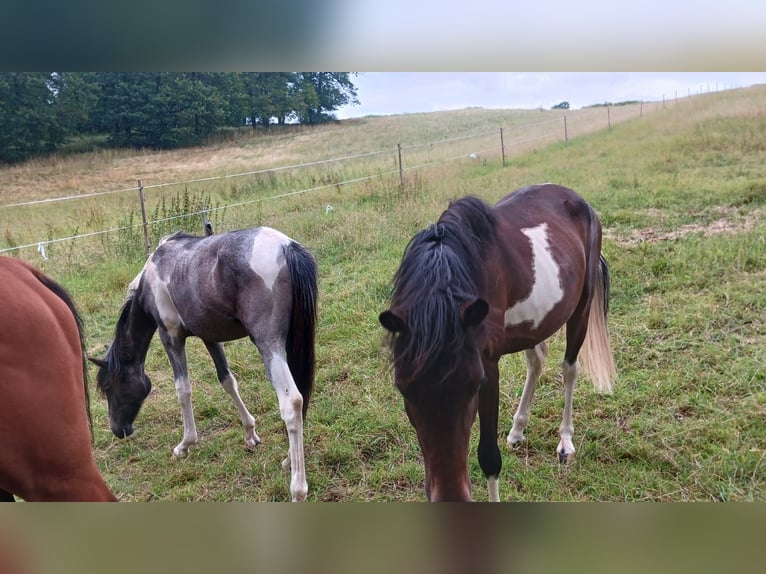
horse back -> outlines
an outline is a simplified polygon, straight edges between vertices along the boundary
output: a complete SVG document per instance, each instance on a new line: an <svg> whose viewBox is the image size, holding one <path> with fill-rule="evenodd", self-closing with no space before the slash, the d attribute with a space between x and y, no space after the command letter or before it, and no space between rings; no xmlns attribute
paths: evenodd
<svg viewBox="0 0 766 574"><path fill-rule="evenodd" d="M205 237L177 234L168 238L159 245L142 272L140 294L143 306L153 315L157 323L170 330L179 329L209 341L222 341L240 338L249 334L246 326L250 321L249 316L266 316L271 307L289 305L289 300L283 303L278 286L289 279L284 250L293 240L275 229L262 227L229 232Z"/></svg>
<svg viewBox="0 0 766 574"><path fill-rule="evenodd" d="M581 196L569 188L552 184L542 184L524 188L509 194L498 201L493 208L498 222L498 247L488 259L492 262L498 287L490 295L496 322L504 328L505 341L514 348L504 352L515 352L533 345L556 332L572 314L581 301L587 283L593 280L598 269L601 240L601 227L595 212Z"/></svg>

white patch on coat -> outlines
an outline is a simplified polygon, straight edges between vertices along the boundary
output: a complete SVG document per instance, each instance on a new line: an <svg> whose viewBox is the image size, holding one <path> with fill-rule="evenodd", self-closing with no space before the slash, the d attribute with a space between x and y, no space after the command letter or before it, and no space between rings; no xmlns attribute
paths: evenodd
<svg viewBox="0 0 766 574"><path fill-rule="evenodd" d="M547 231L547 224L544 223L534 227L521 229L521 232L529 238L532 250L533 283L531 293L524 299L516 303L505 311L505 326L507 327L530 321L533 329L537 329L546 316L563 298L564 294L560 280L560 268L552 256Z"/></svg>
<svg viewBox="0 0 766 574"><path fill-rule="evenodd" d="M177 336L180 328L183 326L183 321L171 297L167 287L167 283L162 280L157 271L155 263L150 260L145 266L142 273L145 277L146 284L152 292L158 312L160 320L165 329L173 336Z"/></svg>
<svg viewBox="0 0 766 574"><path fill-rule="evenodd" d="M129 284L127 290L124 300L125 301L132 298L135 294L140 284L140 281L148 264L152 261L153 253L147 257L147 261L139 272ZM167 236L160 241L160 244L167 238Z"/></svg>
<svg viewBox="0 0 766 574"><path fill-rule="evenodd" d="M284 263L278 262L282 252L282 246L286 245L290 243L291 239L279 231L269 228L262 228L255 238L250 259L250 266L262 279L267 287L271 290L281 268Z"/></svg>

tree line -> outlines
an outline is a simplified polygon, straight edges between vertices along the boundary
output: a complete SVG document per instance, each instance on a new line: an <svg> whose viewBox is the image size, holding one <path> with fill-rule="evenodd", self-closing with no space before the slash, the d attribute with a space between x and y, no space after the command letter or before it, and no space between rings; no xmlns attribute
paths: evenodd
<svg viewBox="0 0 766 574"><path fill-rule="evenodd" d="M332 113L345 104L359 104L353 80L355 73L341 72L138 72L0 72L0 161L13 162L53 151L77 137L103 135L110 145L164 149L200 144L208 137L226 128L248 125L253 127L291 123L316 124L336 119Z"/></svg>

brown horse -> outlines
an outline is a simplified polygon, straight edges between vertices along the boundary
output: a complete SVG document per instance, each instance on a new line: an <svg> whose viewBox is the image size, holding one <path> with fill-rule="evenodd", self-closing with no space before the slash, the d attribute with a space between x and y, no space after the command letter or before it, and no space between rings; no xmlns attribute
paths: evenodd
<svg viewBox="0 0 766 574"><path fill-rule="evenodd" d="M17 259L0 256L0 501L14 501L14 495L28 501L115 501L116 497L105 483L96 465L91 448L90 418L81 320L71 299L63 288L36 269Z"/></svg>
<svg viewBox="0 0 766 574"><path fill-rule="evenodd" d="M396 385L403 396L406 412L417 434L425 464L425 489L429 500L472 500L467 458L471 428L478 410L480 421L479 463L487 479L490 501L499 501L497 480L503 463L497 441L499 394L499 360L502 355L525 351L528 375L507 444L514 446L523 441L533 395L547 351L546 340L566 324L566 348L562 368L565 402L557 452L560 462L570 461L574 454L572 412L573 391L579 370L578 356L582 350L583 370L599 392L610 392L616 373L606 325L609 291L609 274L606 260L601 254L601 226L595 211L574 191L557 185L545 184L517 190L491 207L475 196L454 201L435 224L415 235L408 244L394 278L390 309L380 314L380 323L389 331Z"/></svg>

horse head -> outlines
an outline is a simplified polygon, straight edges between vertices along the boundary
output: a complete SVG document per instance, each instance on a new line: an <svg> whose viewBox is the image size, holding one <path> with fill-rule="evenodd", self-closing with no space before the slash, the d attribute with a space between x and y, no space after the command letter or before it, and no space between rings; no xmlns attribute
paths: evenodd
<svg viewBox="0 0 766 574"><path fill-rule="evenodd" d="M120 363L110 349L104 359L88 358L91 362L99 367L97 375L97 386L101 393L107 399L110 427L115 436L119 438L125 438L133 434L134 430L133 423L145 399L151 391L151 381L144 371L143 364L139 362L128 362Z"/></svg>
<svg viewBox="0 0 766 574"><path fill-rule="evenodd" d="M427 335L412 328L404 318L405 313L393 310L384 311L378 319L391 335L394 360L395 385L403 396L406 415L415 429L425 464L425 490L429 501L471 501L471 490L467 461L471 429L477 413L479 390L485 380L485 376L478 336L481 325L488 312L489 306L482 298L459 307L459 336L451 339L459 343L439 349L432 357L422 357L424 364L407 358L407 350L417 340Z"/></svg>

